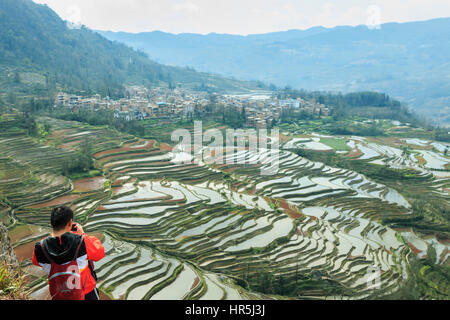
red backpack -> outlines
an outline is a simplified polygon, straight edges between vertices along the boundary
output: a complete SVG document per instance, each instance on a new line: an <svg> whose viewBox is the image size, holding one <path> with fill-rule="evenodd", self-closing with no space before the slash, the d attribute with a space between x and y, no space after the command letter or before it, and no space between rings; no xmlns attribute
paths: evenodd
<svg viewBox="0 0 450 320"><path fill-rule="evenodd" d="M75 253L73 260L63 264L57 264L51 259L47 253L46 245L44 240L41 240L41 247L45 256L51 263L50 271L48 275L49 290L52 300L85 300L84 287L81 286L81 274L77 262L77 258L80 247L84 240L84 235L83 235Z"/></svg>

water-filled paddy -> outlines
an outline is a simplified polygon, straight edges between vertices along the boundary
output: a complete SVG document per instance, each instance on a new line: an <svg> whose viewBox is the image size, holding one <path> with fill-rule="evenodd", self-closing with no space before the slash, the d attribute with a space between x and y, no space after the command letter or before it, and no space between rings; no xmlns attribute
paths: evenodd
<svg viewBox="0 0 450 320"><path fill-rule="evenodd" d="M410 249L400 241L398 233L377 223L371 219L409 212L410 206L402 194L349 169L336 168L308 160L284 149L280 153L280 169L275 176L260 176L260 167L218 166L211 168L204 163L189 165L173 164L171 154L108 154L109 159L103 158L109 169L104 178L112 181L115 188L112 193L96 191L82 199L66 198L65 203L77 202L77 217L84 218L84 226L88 232L105 231L106 256L97 266L101 279L99 283L115 298L136 299L182 299L197 286L206 286L206 290L196 299L247 298L251 295L242 289L242 296L226 276L218 277L221 272L241 277L248 264L251 276L259 275L256 271L268 267L271 273L292 276L297 265L306 275L312 268L349 287L364 283L364 269L373 263L383 269L386 279L384 285L397 286L400 267ZM360 160L373 160L374 156L395 166L418 165L410 156L403 165L402 149L371 142L376 140L354 137L347 145L361 150ZM441 260L446 258L447 246L441 243L410 237L406 240L423 254L432 242ZM301 145L319 151L332 151L331 147L322 144L318 135L307 140L303 139L287 141L294 147ZM266 152L256 153L238 149L235 159L271 161L275 157ZM37 222L45 216L42 211L30 212L26 209L19 212L18 216L25 221ZM125 147L137 149L151 146L145 141L139 141ZM432 158L442 146L434 146L435 150L426 150ZM362 297L368 294L364 288L351 297ZM67 189L65 196L72 197L71 190ZM269 248L278 238L277 245ZM222 178L225 171L229 178ZM108 191L110 186L101 184ZM155 293L153 288L162 289Z"/></svg>

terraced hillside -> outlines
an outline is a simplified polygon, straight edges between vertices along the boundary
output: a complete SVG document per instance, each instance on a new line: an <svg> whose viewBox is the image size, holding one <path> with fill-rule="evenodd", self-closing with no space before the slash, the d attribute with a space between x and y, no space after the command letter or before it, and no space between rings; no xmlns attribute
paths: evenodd
<svg viewBox="0 0 450 320"><path fill-rule="evenodd" d="M355 163L355 169L362 164L381 168L402 166L414 173L414 186L435 196L437 201L448 202L449 180L446 175L449 159L445 153L446 146L431 142L414 150L406 157L387 141L374 141L360 137L288 136L279 155L279 170L274 176L261 176L261 169L273 163L265 151L252 152L244 148L235 148L234 159L264 159L263 164L241 165L234 164L208 165L202 161L197 164L182 164L180 158L189 159L190 155L177 153L165 144L126 136L110 130L50 119L43 119L51 125L53 132L43 145L22 134L0 136L0 149L8 150L0 164L0 189L4 204L8 206L9 228L19 259L30 274L29 282L36 298L45 297L46 277L30 263L33 242L48 233L49 210L53 207L62 204L70 205L86 232L96 234L104 242L106 257L97 264L100 290L111 299L270 299L287 298L320 299L358 299L388 296L398 291L411 275L410 261L415 255L424 259L432 246L436 253L436 264L448 265L448 240L411 228L402 227L385 221L402 221L416 215L414 191L404 192L403 187L382 179L374 179L350 168L341 168L299 156L297 150L315 149L324 153L337 151ZM99 174L80 179L69 179L57 174L61 161L75 151L86 136L93 141L95 161ZM368 286L375 271L380 274L378 286ZM431 216L432 222L448 227L438 216ZM429 159L436 158L446 163L439 167ZM439 289L444 297L448 294L448 286ZM25 141L29 146L29 152L20 147ZM228 163L229 154L218 154ZM421 163L418 153L427 161Z"/></svg>

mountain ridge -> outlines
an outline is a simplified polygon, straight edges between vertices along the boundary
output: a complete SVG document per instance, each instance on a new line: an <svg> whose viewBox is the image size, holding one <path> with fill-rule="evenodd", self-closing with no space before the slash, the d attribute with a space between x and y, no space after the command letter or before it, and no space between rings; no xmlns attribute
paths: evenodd
<svg viewBox="0 0 450 320"><path fill-rule="evenodd" d="M450 77L450 66L447 55L450 49L450 18L437 18L430 20L400 23L392 22L382 24L379 29L370 30L367 26L339 26L334 28L316 27L303 30L292 30L248 36L224 34L172 34L159 31L131 34L124 32L96 31L109 39L121 42L144 51L153 59L161 63L180 66L190 66L201 72L213 72L242 80L264 81L279 86L288 86L310 90L339 91L343 92L362 91L380 91L406 102L417 112L430 115L444 123L450 123Z"/></svg>
<svg viewBox="0 0 450 320"><path fill-rule="evenodd" d="M256 88L256 84L228 79L218 75L199 73L192 69L168 66L151 61L145 53L137 51L123 44L116 43L85 27L71 28L51 9L45 5L37 4L30 0L1 0L0 5L0 70L0 86L7 90L15 91L21 89L35 92L59 88L68 88L81 91L101 93L103 95L119 94L125 84L131 84L153 86L175 86L179 84L194 88L204 86L217 91ZM41 80L26 87L23 75L32 73Z"/></svg>

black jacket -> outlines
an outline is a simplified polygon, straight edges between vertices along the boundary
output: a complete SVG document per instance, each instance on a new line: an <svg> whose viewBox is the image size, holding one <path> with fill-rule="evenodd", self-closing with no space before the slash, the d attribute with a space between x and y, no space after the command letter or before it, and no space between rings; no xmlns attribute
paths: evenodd
<svg viewBox="0 0 450 320"><path fill-rule="evenodd" d="M67 232L59 237L49 237L44 239L47 250L47 254L55 263L59 264L63 264L72 261L74 257L82 236L74 233ZM44 263L50 263L42 251L41 245L40 241L35 244L35 254L38 261ZM84 240L80 247L78 254L76 258L81 257L87 254L85 245Z"/></svg>

